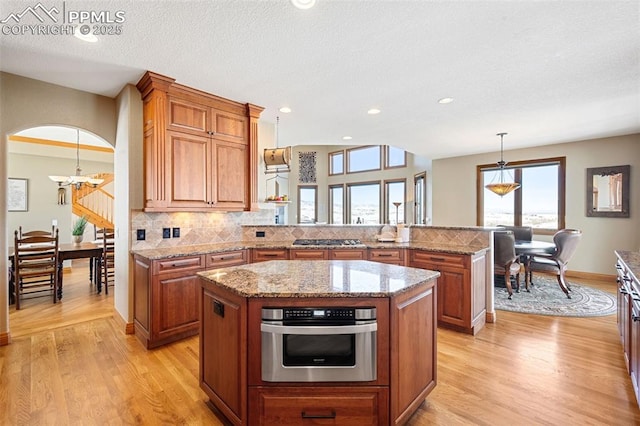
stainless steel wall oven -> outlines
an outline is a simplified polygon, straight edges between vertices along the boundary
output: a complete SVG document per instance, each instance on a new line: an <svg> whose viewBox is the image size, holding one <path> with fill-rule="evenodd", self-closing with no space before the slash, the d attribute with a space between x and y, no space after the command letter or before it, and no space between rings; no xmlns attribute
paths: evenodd
<svg viewBox="0 0 640 426"><path fill-rule="evenodd" d="M377 325L375 308L334 307L326 308L308 308L289 307L285 308L262 308L261 336L262 380L269 382L323 382L346 381L376 381L376 347Z"/></svg>

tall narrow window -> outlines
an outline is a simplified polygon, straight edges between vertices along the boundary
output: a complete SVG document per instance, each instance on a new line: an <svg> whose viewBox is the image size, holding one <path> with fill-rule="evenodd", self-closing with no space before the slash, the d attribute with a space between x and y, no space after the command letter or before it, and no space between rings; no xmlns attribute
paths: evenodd
<svg viewBox="0 0 640 426"><path fill-rule="evenodd" d="M414 176L414 222L417 224L427 224L426 213L426 172L423 172Z"/></svg>
<svg viewBox="0 0 640 426"><path fill-rule="evenodd" d="M298 223L315 223L317 220L317 186L302 186L298 186Z"/></svg>
<svg viewBox="0 0 640 426"><path fill-rule="evenodd" d="M363 147L353 148L347 150L347 172L351 173L375 170L381 170L381 146L365 146Z"/></svg>
<svg viewBox="0 0 640 426"><path fill-rule="evenodd" d="M497 171L495 165L484 165L478 166L478 203L480 207L477 223L482 226L510 225L521 226L531 226L541 234L554 232L565 227L565 157L512 162L507 165L508 172L513 174L516 182L521 184L521 188L501 197L483 187L491 181Z"/></svg>
<svg viewBox="0 0 640 426"><path fill-rule="evenodd" d="M406 167L406 151L402 149L391 146L385 146L385 169L391 168Z"/></svg>
<svg viewBox="0 0 640 426"><path fill-rule="evenodd" d="M368 182L364 183L347 184L348 210L347 216L349 224L379 224L381 220L380 182Z"/></svg>
<svg viewBox="0 0 640 426"><path fill-rule="evenodd" d="M405 211L405 195L406 179L385 181L385 199L386 219L385 223L393 224L404 223L406 222Z"/></svg>
<svg viewBox="0 0 640 426"><path fill-rule="evenodd" d="M344 224L344 185L340 184L338 185L333 185L329 186L329 223L336 224Z"/></svg>
<svg viewBox="0 0 640 426"><path fill-rule="evenodd" d="M344 151L339 151L335 152L329 153L329 175L336 175L344 173Z"/></svg>

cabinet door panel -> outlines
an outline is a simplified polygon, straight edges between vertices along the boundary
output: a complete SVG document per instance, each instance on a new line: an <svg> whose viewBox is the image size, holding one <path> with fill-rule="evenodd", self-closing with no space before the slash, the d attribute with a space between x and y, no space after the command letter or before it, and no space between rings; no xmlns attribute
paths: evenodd
<svg viewBox="0 0 640 426"><path fill-rule="evenodd" d="M329 249L329 255L330 259L335 260L366 260L366 251L362 249Z"/></svg>
<svg viewBox="0 0 640 426"><path fill-rule="evenodd" d="M207 207L210 198L209 193L210 153L209 142L207 138L170 132L168 141L169 145L170 159L171 194L170 207Z"/></svg>
<svg viewBox="0 0 640 426"><path fill-rule="evenodd" d="M203 133L203 134L207 132L207 125L208 107L199 104L173 98L170 98L168 107L169 109L169 120L167 124L170 129L182 131Z"/></svg>
<svg viewBox="0 0 640 426"><path fill-rule="evenodd" d="M215 140L215 160L216 196L213 203L217 206L227 206L231 207L236 206L241 209L248 203L247 196L248 170L247 171L248 153L246 145L222 143Z"/></svg>
<svg viewBox="0 0 640 426"><path fill-rule="evenodd" d="M303 249L289 249L289 256L292 261L297 259L302 260L328 260L328 255L327 250Z"/></svg>
<svg viewBox="0 0 640 426"><path fill-rule="evenodd" d="M447 323L461 326L462 327L468 327L470 319L470 290L465 279L465 271L455 268L449 268L440 266L441 275L438 279L438 319Z"/></svg>
<svg viewBox="0 0 640 426"><path fill-rule="evenodd" d="M248 144L247 131L247 121L245 117L227 112L212 109L211 111L213 126L212 131L214 132L216 139L237 143Z"/></svg>
<svg viewBox="0 0 640 426"><path fill-rule="evenodd" d="M195 274L186 275L181 273L154 278L155 287L154 292L157 296L154 301L154 325L152 333L155 338L161 339L171 335L191 330L196 334L198 329L199 319L198 299L199 279Z"/></svg>

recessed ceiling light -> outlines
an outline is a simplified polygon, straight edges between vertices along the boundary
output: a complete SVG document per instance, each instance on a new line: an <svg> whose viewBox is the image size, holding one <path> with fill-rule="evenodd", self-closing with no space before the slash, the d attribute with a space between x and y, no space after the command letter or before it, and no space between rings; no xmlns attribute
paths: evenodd
<svg viewBox="0 0 640 426"><path fill-rule="evenodd" d="M87 25L80 25L82 26L77 26L74 31L74 36L82 41L94 43L98 41L98 39L95 35L91 33L91 28Z"/></svg>
<svg viewBox="0 0 640 426"><path fill-rule="evenodd" d="M292 111L291 108L287 107L281 107L279 110L280 112L285 113L290 113Z"/></svg>
<svg viewBox="0 0 640 426"><path fill-rule="evenodd" d="M446 104L450 103L454 101L454 99L449 97L445 97L438 100L438 103L442 104Z"/></svg>
<svg viewBox="0 0 640 426"><path fill-rule="evenodd" d="M370 115L375 115L380 113L381 112L380 110L376 108L371 108L373 109L370 109L366 112Z"/></svg>
<svg viewBox="0 0 640 426"><path fill-rule="evenodd" d="M303 9L308 9L312 8L315 4L317 0L291 0L291 2L296 8Z"/></svg>
<svg viewBox="0 0 640 426"><path fill-rule="evenodd" d="M350 136L343 136L343 138L341 139L346 140L352 140L352 137Z"/></svg>

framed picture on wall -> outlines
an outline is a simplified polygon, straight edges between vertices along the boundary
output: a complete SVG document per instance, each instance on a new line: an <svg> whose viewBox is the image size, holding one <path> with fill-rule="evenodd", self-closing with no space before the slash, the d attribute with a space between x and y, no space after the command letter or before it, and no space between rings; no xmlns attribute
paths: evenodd
<svg viewBox="0 0 640 426"><path fill-rule="evenodd" d="M8 200L7 198L8 211L28 211L28 179L18 178L9 178L8 181Z"/></svg>

